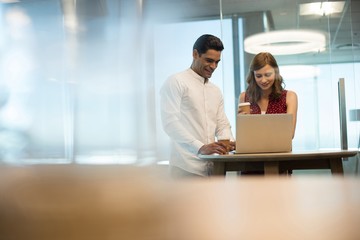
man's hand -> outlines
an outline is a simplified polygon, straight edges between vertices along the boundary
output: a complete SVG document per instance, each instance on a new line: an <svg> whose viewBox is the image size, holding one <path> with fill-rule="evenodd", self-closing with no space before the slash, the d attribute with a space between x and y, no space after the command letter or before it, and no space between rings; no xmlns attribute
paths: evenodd
<svg viewBox="0 0 360 240"><path fill-rule="evenodd" d="M236 149L236 142L234 141L235 142L230 141L230 151L232 151Z"/></svg>
<svg viewBox="0 0 360 240"><path fill-rule="evenodd" d="M216 154L221 154L219 155L227 154L227 150L225 144L217 142L212 143L208 144L202 146L197 153L205 155Z"/></svg>

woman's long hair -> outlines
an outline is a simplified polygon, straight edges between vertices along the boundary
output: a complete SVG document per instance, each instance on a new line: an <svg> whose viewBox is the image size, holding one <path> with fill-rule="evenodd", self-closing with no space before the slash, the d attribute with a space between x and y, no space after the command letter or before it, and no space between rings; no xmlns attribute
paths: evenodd
<svg viewBox="0 0 360 240"><path fill-rule="evenodd" d="M282 77L279 72L279 68L276 60L271 53L265 52L261 52L256 55L253 59L250 66L249 71L247 78L248 88L247 86L246 95L250 102L257 102L261 97L262 90L257 84L255 79L254 72L262 68L268 64L269 65L274 68L275 72L275 78L274 83L272 86L272 91L269 97L276 99L280 97L281 93L284 89L285 85Z"/></svg>

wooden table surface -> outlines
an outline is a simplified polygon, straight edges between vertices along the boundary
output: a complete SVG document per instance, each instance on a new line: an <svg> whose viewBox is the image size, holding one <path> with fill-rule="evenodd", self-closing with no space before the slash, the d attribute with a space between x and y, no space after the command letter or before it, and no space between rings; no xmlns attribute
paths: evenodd
<svg viewBox="0 0 360 240"><path fill-rule="evenodd" d="M214 164L214 175L225 175L227 171L240 171L245 169L252 170L265 170L265 174L279 174L279 172L287 170L304 169L330 169L333 174L343 174L342 160L356 155L360 151L356 150L319 150L297 151L278 153L266 153L244 154L232 154L232 153L224 155L199 155L200 158L207 161L212 161Z"/></svg>
<svg viewBox="0 0 360 240"><path fill-rule="evenodd" d="M168 179L162 172L144 167L104 166L61 166L50 166L0 167L0 239L55 240L65 239L69 240L122 239L141 240L145 239L162 240L211 240L268 239L287 240L291 239L342 240L353 240L360 239L360 179L347 177L321 177L283 178L274 177L262 178L240 178L228 179L221 177L176 181Z"/></svg>

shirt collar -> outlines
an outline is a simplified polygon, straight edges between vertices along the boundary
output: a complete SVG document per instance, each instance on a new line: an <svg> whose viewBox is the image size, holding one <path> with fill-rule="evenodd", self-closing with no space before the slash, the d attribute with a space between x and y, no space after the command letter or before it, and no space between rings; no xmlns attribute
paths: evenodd
<svg viewBox="0 0 360 240"><path fill-rule="evenodd" d="M209 79L206 80L208 81L204 81L204 77L201 76L196 73L193 69L189 68L189 70L188 70L192 76L203 84L205 84L209 82Z"/></svg>

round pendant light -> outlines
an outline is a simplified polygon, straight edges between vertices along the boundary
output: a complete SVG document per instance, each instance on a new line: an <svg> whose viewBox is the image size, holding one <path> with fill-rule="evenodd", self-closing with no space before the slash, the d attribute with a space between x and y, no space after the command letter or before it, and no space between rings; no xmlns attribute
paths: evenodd
<svg viewBox="0 0 360 240"><path fill-rule="evenodd" d="M316 52L325 50L326 42L326 37L324 33L316 31L306 30L282 30L278 31L273 31L261 33L250 36L245 39L244 44L245 51L249 53L256 54L260 52L269 52L275 55L287 55L304 53L309 52Z"/></svg>

